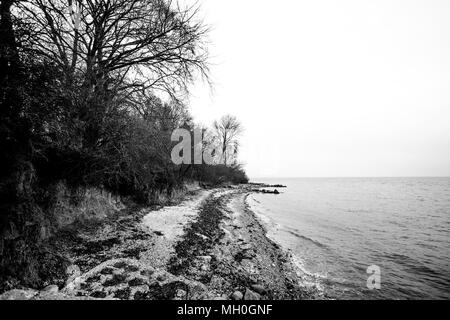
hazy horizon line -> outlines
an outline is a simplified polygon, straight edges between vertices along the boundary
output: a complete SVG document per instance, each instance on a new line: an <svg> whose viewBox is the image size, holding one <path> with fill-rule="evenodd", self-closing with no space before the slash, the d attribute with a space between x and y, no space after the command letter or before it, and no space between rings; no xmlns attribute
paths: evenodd
<svg viewBox="0 0 450 320"><path fill-rule="evenodd" d="M450 178L450 176L263 176L259 177L250 177L249 180L262 179L311 179L328 178L326 179L335 178L339 179L350 178Z"/></svg>

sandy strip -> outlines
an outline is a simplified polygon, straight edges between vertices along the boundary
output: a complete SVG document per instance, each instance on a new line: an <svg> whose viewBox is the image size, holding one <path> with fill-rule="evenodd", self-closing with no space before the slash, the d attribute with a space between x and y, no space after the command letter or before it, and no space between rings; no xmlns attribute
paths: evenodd
<svg viewBox="0 0 450 320"><path fill-rule="evenodd" d="M174 241L178 241L183 234L184 227L197 216L199 208L203 200L209 196L211 192L210 190L202 190L199 194L194 197L184 201L178 205L165 207L155 211L149 211L144 217L142 222L144 228L146 228L148 232L161 233L164 240L173 243Z"/></svg>
<svg viewBox="0 0 450 320"><path fill-rule="evenodd" d="M174 245L181 239L184 234L184 230L189 223L193 221L197 217L199 209L203 201L210 196L212 190L202 190L177 205L164 207L158 210L143 209L147 211L142 220L141 226L145 232L152 234L152 249L141 256L142 261L156 268L166 269L169 260L174 253Z"/></svg>

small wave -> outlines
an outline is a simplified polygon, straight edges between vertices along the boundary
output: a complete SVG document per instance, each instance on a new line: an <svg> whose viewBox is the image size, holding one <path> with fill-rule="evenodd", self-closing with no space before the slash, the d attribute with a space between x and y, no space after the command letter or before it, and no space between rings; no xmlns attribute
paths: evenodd
<svg viewBox="0 0 450 320"><path fill-rule="evenodd" d="M294 255L292 255L292 259L295 265L298 269L300 271L300 275L306 275L315 279L327 279L327 275L325 274L316 273L308 271L305 266L303 260L301 260L298 256Z"/></svg>
<svg viewBox="0 0 450 320"><path fill-rule="evenodd" d="M287 230L287 232L291 234L300 239L302 239L312 243L315 244L315 245L325 249L329 249L328 248L325 244L323 244L318 241L312 239L308 237L302 235L297 232L291 230Z"/></svg>
<svg viewBox="0 0 450 320"><path fill-rule="evenodd" d="M327 279L327 275L311 272L307 270L305 266L303 261L297 255L292 255L291 258L295 268L296 268L296 272L299 279L299 284L304 287L308 288L312 288L316 290L319 296L323 296L325 292L324 286L322 282Z"/></svg>
<svg viewBox="0 0 450 320"><path fill-rule="evenodd" d="M436 269L427 265L421 260L410 257L403 254L392 253L386 257L395 263L403 267L406 272L415 276L415 281L420 281L417 276L421 278L426 280L429 284L444 283L447 287L450 282L447 275Z"/></svg>
<svg viewBox="0 0 450 320"><path fill-rule="evenodd" d="M367 214L372 213L372 210L362 209L347 209L346 212L350 213Z"/></svg>
<svg viewBox="0 0 450 320"><path fill-rule="evenodd" d="M413 258L404 254L391 252L393 253L391 253L387 254L386 257L387 258L392 261L404 266L411 267L411 266L415 267L419 265L420 265L420 261Z"/></svg>
<svg viewBox="0 0 450 320"><path fill-rule="evenodd" d="M257 203L260 204L262 203L258 200L254 198L252 198L252 201Z"/></svg>

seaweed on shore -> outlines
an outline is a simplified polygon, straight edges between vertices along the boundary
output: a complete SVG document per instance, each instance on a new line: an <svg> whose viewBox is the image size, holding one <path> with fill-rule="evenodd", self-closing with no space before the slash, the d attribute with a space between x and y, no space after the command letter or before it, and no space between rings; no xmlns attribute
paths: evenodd
<svg viewBox="0 0 450 320"><path fill-rule="evenodd" d="M200 210L197 220L190 225L187 229L183 240L179 242L175 245L175 255L169 260L169 272L178 275L185 273L187 269L191 266L193 259L197 256L206 255L211 248L224 236L224 233L219 226L224 216L220 209L223 205L223 197L211 197L206 199Z"/></svg>

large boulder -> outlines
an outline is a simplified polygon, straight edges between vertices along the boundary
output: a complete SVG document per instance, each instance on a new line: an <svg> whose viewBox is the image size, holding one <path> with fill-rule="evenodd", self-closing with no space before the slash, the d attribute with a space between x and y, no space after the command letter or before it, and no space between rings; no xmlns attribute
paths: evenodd
<svg viewBox="0 0 450 320"><path fill-rule="evenodd" d="M256 293L249 289L246 289L244 296L244 300L260 300L260 295L257 293Z"/></svg>

